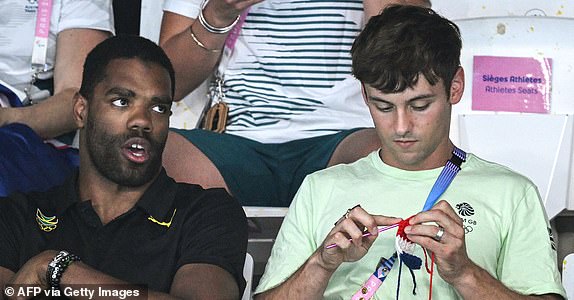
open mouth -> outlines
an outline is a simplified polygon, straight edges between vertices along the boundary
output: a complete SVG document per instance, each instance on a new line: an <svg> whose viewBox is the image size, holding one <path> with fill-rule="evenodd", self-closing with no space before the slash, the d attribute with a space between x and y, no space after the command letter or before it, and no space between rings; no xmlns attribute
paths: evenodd
<svg viewBox="0 0 574 300"><path fill-rule="evenodd" d="M148 161L150 157L149 151L150 147L150 143L146 139L142 138L130 138L122 147L122 152L125 157L130 161L134 163L140 164L144 163Z"/></svg>

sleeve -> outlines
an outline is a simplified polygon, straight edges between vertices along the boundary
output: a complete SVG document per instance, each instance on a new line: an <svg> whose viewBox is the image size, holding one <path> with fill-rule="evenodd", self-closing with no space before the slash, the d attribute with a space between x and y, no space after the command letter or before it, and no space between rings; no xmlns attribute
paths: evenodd
<svg viewBox="0 0 574 300"><path fill-rule="evenodd" d="M497 274L503 284L513 290L528 295L537 295L553 293L567 297L561 282L557 264L557 255L548 219L541 200L535 187L531 184L527 189L522 200L516 207L509 225L509 230L503 243L498 265Z"/></svg>
<svg viewBox="0 0 574 300"><path fill-rule="evenodd" d="M243 276L243 269L247 248L247 220L244 212L240 204L222 189L209 189L204 192L202 196L197 199L197 204L185 222L181 253L176 269L186 264L201 263L216 265L228 271L235 279L242 292L245 286L245 280Z"/></svg>
<svg viewBox="0 0 574 300"><path fill-rule="evenodd" d="M63 1L60 13L58 17L58 32L68 29L74 28L91 29L95 29L114 33L114 22L112 4L112 0L69 0Z"/></svg>
<svg viewBox="0 0 574 300"><path fill-rule="evenodd" d="M163 10L178 14L185 16L189 18L196 19L199 14L200 7L201 5L201 1L195 0L166 0L164 3Z"/></svg>
<svg viewBox="0 0 574 300"><path fill-rule="evenodd" d="M314 192L313 183L313 176L307 176L301 185L284 219L275 241L263 275L255 292L257 294L271 289L279 285L285 281L300 268L318 247L313 234L315 230L313 226L312 217L314 214L312 204L320 201Z"/></svg>

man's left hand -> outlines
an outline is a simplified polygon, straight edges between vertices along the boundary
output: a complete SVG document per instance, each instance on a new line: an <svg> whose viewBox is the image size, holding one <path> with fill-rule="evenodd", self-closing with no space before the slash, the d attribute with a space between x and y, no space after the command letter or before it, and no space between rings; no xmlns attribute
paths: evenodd
<svg viewBox="0 0 574 300"><path fill-rule="evenodd" d="M450 284L454 285L456 280L460 280L470 273L476 266L469 258L466 251L465 234L462 221L447 201L441 200L433 208L428 211L419 213L410 219L410 226L405 227L405 232L411 241L425 248L434 254L438 272L443 279ZM428 224L430 222L434 222L439 226Z"/></svg>

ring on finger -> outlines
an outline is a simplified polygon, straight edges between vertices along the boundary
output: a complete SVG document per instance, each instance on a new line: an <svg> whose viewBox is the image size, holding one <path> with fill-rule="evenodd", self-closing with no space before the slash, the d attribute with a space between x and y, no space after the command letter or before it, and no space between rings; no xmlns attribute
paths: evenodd
<svg viewBox="0 0 574 300"><path fill-rule="evenodd" d="M344 217L345 219L349 218L349 216L352 210L358 207L360 207L360 204L358 204L353 207L349 209L348 208L345 214L344 213Z"/></svg>
<svg viewBox="0 0 574 300"><path fill-rule="evenodd" d="M438 226L438 230L434 237L432 238L438 242L442 242L441 241L444 235L444 231L445 232L443 227L442 226Z"/></svg>
<svg viewBox="0 0 574 300"><path fill-rule="evenodd" d="M358 207L361 207L360 204L358 204L356 205L351 208L347 210L347 214L348 214L353 210Z"/></svg>
<svg viewBox="0 0 574 300"><path fill-rule="evenodd" d="M347 210L343 216L335 222L335 226L339 224L339 223L345 219L348 219L351 211L355 208L361 206L358 204L353 207L348 209Z"/></svg>
<svg viewBox="0 0 574 300"><path fill-rule="evenodd" d="M351 209L348 209L344 215L343 216L344 219L348 219L351 211Z"/></svg>

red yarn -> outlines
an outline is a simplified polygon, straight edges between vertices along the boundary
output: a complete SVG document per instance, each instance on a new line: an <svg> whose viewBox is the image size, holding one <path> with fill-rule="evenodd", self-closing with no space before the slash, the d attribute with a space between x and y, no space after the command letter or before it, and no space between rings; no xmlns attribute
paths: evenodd
<svg viewBox="0 0 574 300"><path fill-rule="evenodd" d="M428 299L431 300L432 298L433 277L434 269L435 254L433 253L431 254L431 258L430 275L429 291L429 295Z"/></svg>
<svg viewBox="0 0 574 300"><path fill-rule="evenodd" d="M400 237L409 242L411 242L410 239L408 239L404 231L407 226L409 226L409 221L413 216L410 217L399 222L398 230L397 231L396 235Z"/></svg>

